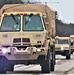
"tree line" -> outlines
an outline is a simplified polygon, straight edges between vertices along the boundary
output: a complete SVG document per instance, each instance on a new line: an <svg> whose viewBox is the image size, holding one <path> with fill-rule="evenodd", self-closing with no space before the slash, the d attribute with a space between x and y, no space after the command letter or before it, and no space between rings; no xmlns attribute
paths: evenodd
<svg viewBox="0 0 74 75"><path fill-rule="evenodd" d="M4 4L13 4L24 3L22 0L1 0L0 3L0 10Z"/></svg>
<svg viewBox="0 0 74 75"><path fill-rule="evenodd" d="M26 4L24 3L29 4L38 4L42 2L38 1L34 0L35 1L31 0L1 0L0 3L0 9L1 9L3 5L8 4Z"/></svg>
<svg viewBox="0 0 74 75"><path fill-rule="evenodd" d="M67 23L69 24L65 23L64 23L60 20L56 19L56 35L62 37L62 36L65 37L69 37L70 35L74 35L74 23Z"/></svg>

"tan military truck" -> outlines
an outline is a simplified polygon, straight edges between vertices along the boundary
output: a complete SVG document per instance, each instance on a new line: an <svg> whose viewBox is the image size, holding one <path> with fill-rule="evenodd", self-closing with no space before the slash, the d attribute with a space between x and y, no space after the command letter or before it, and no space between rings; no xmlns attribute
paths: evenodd
<svg viewBox="0 0 74 75"><path fill-rule="evenodd" d="M74 50L74 35L70 35L70 44L71 54L73 54Z"/></svg>
<svg viewBox="0 0 74 75"><path fill-rule="evenodd" d="M62 37L56 36L55 39L55 52L56 54L60 54L67 57L66 58L66 59L70 59L71 55L70 44L70 38L68 37Z"/></svg>
<svg viewBox="0 0 74 75"><path fill-rule="evenodd" d="M0 11L0 22L1 20L1 9Z"/></svg>
<svg viewBox="0 0 74 75"><path fill-rule="evenodd" d="M19 64L23 64L27 65L32 64L40 64L41 66L42 72L45 73L50 73L50 71L54 71L55 59L55 52L54 45L55 29L55 11L54 11L46 5L36 4L11 4L9 5L4 5L1 10L1 16L0 33L0 73L2 72L13 71L14 69L14 65Z"/></svg>

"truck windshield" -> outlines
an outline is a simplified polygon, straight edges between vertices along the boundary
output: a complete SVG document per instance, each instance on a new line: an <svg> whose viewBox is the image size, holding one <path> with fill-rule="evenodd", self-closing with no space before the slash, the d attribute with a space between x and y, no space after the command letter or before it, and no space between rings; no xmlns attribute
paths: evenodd
<svg viewBox="0 0 74 75"><path fill-rule="evenodd" d="M23 22L24 20L23 25L23 31L43 31L43 27L41 19L39 15L34 15L30 16L28 15L24 15L24 16L23 20L24 18Z"/></svg>
<svg viewBox="0 0 74 75"><path fill-rule="evenodd" d="M15 19L10 15L6 16L4 16L3 19L1 26L0 31L8 32L11 31L19 31L20 29L20 16L18 15L14 15ZM16 23L17 20L18 23ZM15 20L16 18L16 22Z"/></svg>
<svg viewBox="0 0 74 75"><path fill-rule="evenodd" d="M58 44L69 44L69 41L67 40L58 40Z"/></svg>

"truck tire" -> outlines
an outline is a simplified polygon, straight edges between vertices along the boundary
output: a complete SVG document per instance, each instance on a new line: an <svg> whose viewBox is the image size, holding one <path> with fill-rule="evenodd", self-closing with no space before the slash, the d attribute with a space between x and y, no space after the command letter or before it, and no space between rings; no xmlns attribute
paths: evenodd
<svg viewBox="0 0 74 75"><path fill-rule="evenodd" d="M71 49L71 54L73 54L73 49Z"/></svg>
<svg viewBox="0 0 74 75"><path fill-rule="evenodd" d="M0 73L6 73L7 71L5 60L6 59L2 56L0 56Z"/></svg>
<svg viewBox="0 0 74 75"><path fill-rule="evenodd" d="M55 54L55 46L53 46L52 50L53 48L52 52L53 51L52 55L53 53L52 58L53 56L54 66L56 63L55 59L56 61Z"/></svg>
<svg viewBox="0 0 74 75"><path fill-rule="evenodd" d="M50 48L52 52L52 56L51 63L51 71L54 71L55 63L55 53L54 46L50 47Z"/></svg>
<svg viewBox="0 0 74 75"><path fill-rule="evenodd" d="M72 54L73 54L72 50L71 53Z"/></svg>
<svg viewBox="0 0 74 75"><path fill-rule="evenodd" d="M50 50L48 50L48 53L46 57L48 58L45 58L45 56L40 60L42 61L41 64L42 73L50 73L51 69L51 63L50 54Z"/></svg>
<svg viewBox="0 0 74 75"><path fill-rule="evenodd" d="M9 64L7 68L7 71L14 71L14 65L13 64Z"/></svg>
<svg viewBox="0 0 74 75"><path fill-rule="evenodd" d="M45 60L43 65L41 66L42 72L43 73L50 73L51 69L51 67L50 60L45 61L47 60Z"/></svg>
<svg viewBox="0 0 74 75"><path fill-rule="evenodd" d="M66 59L70 59L71 57L71 53L68 51L70 50L66 51Z"/></svg>
<svg viewBox="0 0 74 75"><path fill-rule="evenodd" d="M51 71L54 71L54 64L52 59L51 62Z"/></svg>
<svg viewBox="0 0 74 75"><path fill-rule="evenodd" d="M0 73L7 73L6 69L2 66L2 68L0 68Z"/></svg>

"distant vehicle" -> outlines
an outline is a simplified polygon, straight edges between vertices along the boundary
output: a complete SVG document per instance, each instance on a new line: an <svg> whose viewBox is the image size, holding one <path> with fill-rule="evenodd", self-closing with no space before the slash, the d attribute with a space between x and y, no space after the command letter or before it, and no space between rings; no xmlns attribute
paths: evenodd
<svg viewBox="0 0 74 75"><path fill-rule="evenodd" d="M67 57L66 58L66 59L70 59L71 57L70 42L70 38L68 37L62 37L56 36L55 39L55 50L56 54L60 54Z"/></svg>
<svg viewBox="0 0 74 75"><path fill-rule="evenodd" d="M51 9L46 5L38 4L40 5L36 4L7 4L9 5L4 5L1 10L2 13L1 16L0 35L0 73L2 72L13 71L14 69L14 65L19 64L23 64L27 65L32 64L40 64L41 66L42 72L45 73L50 73L50 71L54 71L55 65L55 50L54 45L55 47L54 42L55 32L56 34L55 29L55 11L54 11Z"/></svg>
<svg viewBox="0 0 74 75"><path fill-rule="evenodd" d="M70 46L71 52L73 55L74 49L74 35L70 35Z"/></svg>

